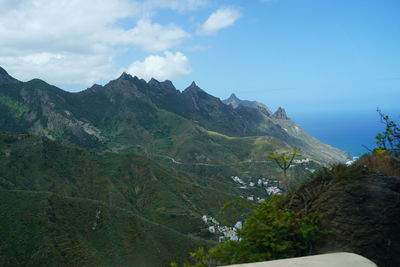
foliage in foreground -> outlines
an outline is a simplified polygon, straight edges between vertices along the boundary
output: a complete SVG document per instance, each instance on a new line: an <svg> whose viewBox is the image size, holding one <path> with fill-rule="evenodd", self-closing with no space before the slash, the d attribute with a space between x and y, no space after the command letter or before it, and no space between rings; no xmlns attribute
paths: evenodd
<svg viewBox="0 0 400 267"><path fill-rule="evenodd" d="M355 164L358 166L365 166L371 170L385 173L387 175L393 176L400 177L400 159L398 156L397 158L387 151L383 150L378 150L380 151L375 151L371 154L366 154L361 157Z"/></svg>
<svg viewBox="0 0 400 267"><path fill-rule="evenodd" d="M385 126L385 131L376 135L376 140L377 148L375 148L375 152L388 152L396 157L400 156L400 129L398 125L386 115L384 114L378 109L377 112L379 113L382 122Z"/></svg>
<svg viewBox="0 0 400 267"><path fill-rule="evenodd" d="M235 264L249 262L263 261L301 256L308 254L311 249L312 243L318 240L321 232L317 226L316 221L299 213L285 210L281 207L282 197L275 197L270 201L265 201L256 206L253 211L244 224L243 229L238 232L241 241L229 241L219 244L211 249L207 252L201 248L191 254L194 264L184 264L183 267L197 267L214 266L226 264ZM170 266L177 266L175 263Z"/></svg>
<svg viewBox="0 0 400 267"><path fill-rule="evenodd" d="M373 170L383 172L389 175L400 177L400 129L398 125L386 115L378 109L377 112L378 112L382 122L385 126L385 130L383 132L376 134L376 143L377 147L373 150L371 155L363 155L358 162L359 165L364 165Z"/></svg>
<svg viewBox="0 0 400 267"><path fill-rule="evenodd" d="M284 153L280 154L276 152L268 154L268 158L276 163L279 168L283 171L284 175L284 179L287 184L287 186L290 186L294 182L288 179L287 170L291 167L293 162L296 157L301 156L300 151L300 150L296 148L290 153Z"/></svg>

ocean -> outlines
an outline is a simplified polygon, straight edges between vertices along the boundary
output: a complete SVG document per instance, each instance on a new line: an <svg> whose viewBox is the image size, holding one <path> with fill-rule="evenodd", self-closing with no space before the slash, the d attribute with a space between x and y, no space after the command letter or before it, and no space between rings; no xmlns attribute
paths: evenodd
<svg viewBox="0 0 400 267"><path fill-rule="evenodd" d="M300 126L310 135L318 139L324 143L328 144L347 152L353 156L359 156L369 152L368 149L371 150L376 147L375 138L376 134L385 130L385 127L376 111L372 111L370 112L360 112L325 114L301 114L290 116L292 120ZM384 113L388 115L397 123L400 124L400 111L395 112Z"/></svg>

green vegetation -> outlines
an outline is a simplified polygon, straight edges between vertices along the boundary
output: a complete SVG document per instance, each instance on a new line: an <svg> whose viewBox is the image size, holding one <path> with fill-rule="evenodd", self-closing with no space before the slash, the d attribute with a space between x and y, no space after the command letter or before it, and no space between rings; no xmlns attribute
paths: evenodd
<svg viewBox="0 0 400 267"><path fill-rule="evenodd" d="M287 170L291 167L293 162L296 157L300 156L300 151L297 149L293 149L293 150L290 154L288 153L284 153L280 154L276 152L268 154L268 158L274 161L281 170L283 171L284 175L285 182L288 183L288 187L294 181L290 181L287 175Z"/></svg>
<svg viewBox="0 0 400 267"><path fill-rule="evenodd" d="M220 206L236 197L199 183L200 178L156 164L147 158L130 153L98 153L80 148L68 147L55 143L44 137L25 135L0 134L0 227L0 246L1 260L12 265L24 265L31 259L32 265L41 265L45 259L51 265L65 257L65 265L89 265L112 266L118 265L157 266L176 260L183 260L189 252L200 246L209 246L213 243L192 236L199 236L203 225L200 219L203 214L216 215ZM99 228L95 231L91 229L96 221Z"/></svg>
<svg viewBox="0 0 400 267"><path fill-rule="evenodd" d="M400 177L400 160L396 157L386 151L382 150L378 150L370 154L366 154L361 157L355 164L358 166L367 166L369 170L380 172L393 176Z"/></svg>
<svg viewBox="0 0 400 267"><path fill-rule="evenodd" d="M29 112L29 106L26 104L25 104L22 102L17 101L12 98L5 95L1 95L0 93L0 105L2 105L6 106L9 110L11 115L16 119L20 119L24 113L25 114L28 110Z"/></svg>
<svg viewBox="0 0 400 267"><path fill-rule="evenodd" d="M312 251L313 246L317 241L328 242L330 236L334 235L336 229L321 230L319 220L327 216L332 219L331 210L335 207L315 209L315 205L323 205L326 200L319 201L320 195L329 194L329 187L350 187L345 190L359 187L360 183L359 179L371 179L370 175L375 171L395 176L400 177L400 162L397 158L399 145L399 129L395 123L378 111L386 127L385 132L377 135L377 147L371 155L365 155L352 165L337 164L329 168L323 168L311 176L309 180L292 189L284 196L274 197L269 201L265 201L255 206L245 221L243 228L238 231L240 241L229 241L220 244L208 250L201 248L190 254L192 263L182 265L186 267L204 267L281 259L306 255ZM291 154L274 152L268 155L269 159L273 160L284 173L286 179L287 173L295 158L300 153L295 149ZM339 199L339 206L351 200L353 194L363 194L354 201L361 201L358 199L368 199L365 190L358 192L355 188L350 197L343 195L343 199ZM224 211L233 205L242 211L250 207L243 202L234 200L222 207ZM341 192L344 190L331 189L335 192ZM178 266L174 262L171 266Z"/></svg>
<svg viewBox="0 0 400 267"><path fill-rule="evenodd" d="M27 82L0 85L0 130L11 134L0 134L0 215L0 227L7 230L0 233L0 265L43 265L44 261L51 266L63 261L67 265L88 265L113 266L118 265L157 266L173 261L183 261L189 252L200 246L206 249L193 255L204 262L215 251L214 262L227 260L225 251L238 249L237 262L255 258L274 258L301 252L312 240L313 222L302 215L283 210L274 202L267 202L256 207L240 234L243 241L225 243L205 254L205 250L215 244L198 237L211 238L200 219L204 215L216 217L220 207L227 203L236 203L241 195L267 198L264 187L251 186L243 188L229 177L237 174L247 183L257 177L278 177L281 169L266 159L268 154L277 151L284 153L300 147L304 157L315 159L313 169L325 164L346 159L346 154L309 137L291 121L275 119L256 109L245 107L234 109L194 85L181 93L169 85L153 82L148 83L125 74L104 86L96 86L79 93L69 93L37 79ZM247 250L259 237L252 237L252 220L255 225L263 221L276 224L269 235L260 241L261 250ZM232 221L236 215L248 215L251 211L235 210L228 204L221 220ZM291 162L284 165L284 172L306 176L308 172L300 165L290 169ZM273 240L283 236L288 240L275 247ZM302 229L293 236L289 232L292 228ZM277 236L271 233L279 229ZM306 243L297 243L304 239Z"/></svg>
<svg viewBox="0 0 400 267"><path fill-rule="evenodd" d="M136 152L156 160L170 156L179 162L223 165L227 168L226 172L243 173L255 168L259 170L254 175L261 174L261 170L271 170L270 176L278 170L272 166L249 166L255 161L264 161L267 154L277 150L290 151L295 147L301 148L304 156L317 160L322 164L346 159L346 154L323 144L311 138L292 122L288 120L278 120L271 118L254 108L247 107L235 109L224 104L218 99L200 90L189 90L182 94L174 90L169 94L164 94L168 88L162 88L164 84L155 82L147 84L140 80L126 75L103 86L97 86L79 93L69 93L38 80L10 85L0 85L1 95L5 95L8 105L0 105L0 112L21 115L29 107L29 113L21 119L12 118L0 118L0 130L45 135L60 143L88 148L98 151ZM198 110L193 108L193 98L197 101ZM319 153L323 150L330 153ZM21 107L15 103L23 103Z"/></svg>
<svg viewBox="0 0 400 267"><path fill-rule="evenodd" d="M188 264L183 266L214 266L226 264L234 264L286 258L307 255L311 248L313 243L321 237L321 232L318 227L316 221L300 213L287 210L283 208L282 204L285 200L281 197L275 197L270 201L265 201L257 205L253 210L251 214L246 220L242 229L238 233L241 241L228 241L220 244L210 249L206 253L204 249L200 249L190 255L195 262L193 265Z"/></svg>
<svg viewBox="0 0 400 267"><path fill-rule="evenodd" d="M115 207L111 208L104 202L75 197L67 197L52 193L17 190L0 190L0 253L2 266L143 266L162 266L173 260L182 260L187 258L187 252L199 246L208 246L212 243L184 235L172 229L150 221L129 210Z"/></svg>
<svg viewBox="0 0 400 267"><path fill-rule="evenodd" d="M379 152L385 151L393 155L394 156L400 156L400 129L398 125L392 120L388 116L384 114L378 108L377 112L379 113L382 123L383 122L385 126L385 131L376 135L376 143L378 147L375 150Z"/></svg>

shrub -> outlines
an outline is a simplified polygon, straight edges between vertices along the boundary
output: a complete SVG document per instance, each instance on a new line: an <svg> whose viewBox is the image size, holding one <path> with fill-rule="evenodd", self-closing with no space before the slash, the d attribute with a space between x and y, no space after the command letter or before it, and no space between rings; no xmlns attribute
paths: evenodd
<svg viewBox="0 0 400 267"><path fill-rule="evenodd" d="M200 249L190 255L194 261L194 265L185 264L186 267L193 266L199 267L214 266L225 264L235 264L249 262L263 261L301 256L307 255L311 249L312 243L318 240L321 232L317 226L316 221L297 212L288 211L281 208L282 197L275 197L270 201L265 201L259 204L254 208L252 213L245 222L242 230L239 230L240 241L228 241L220 244L212 248L206 253L204 249Z"/></svg>
<svg viewBox="0 0 400 267"><path fill-rule="evenodd" d="M388 152L396 157L400 156L400 129L395 122L391 120L388 115L383 114L378 108L377 112L380 114L381 120L385 126L385 131L376 135L376 141L377 147L374 151L378 153Z"/></svg>

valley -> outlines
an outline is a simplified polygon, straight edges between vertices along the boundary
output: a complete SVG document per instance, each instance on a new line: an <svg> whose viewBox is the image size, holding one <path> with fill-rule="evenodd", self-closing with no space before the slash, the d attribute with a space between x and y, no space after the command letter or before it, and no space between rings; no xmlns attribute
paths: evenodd
<svg viewBox="0 0 400 267"><path fill-rule="evenodd" d="M48 267L200 267L308 264L348 267L361 266L400 267L400 241L400 1L223 0L96 0L92 1L0 0L0 267Z"/></svg>
<svg viewBox="0 0 400 267"><path fill-rule="evenodd" d="M133 264L137 266L160 265L175 261L185 261L189 252L200 246L211 246L220 239L213 233L216 229L226 237L233 236L234 229L207 225L202 222L202 216L216 217L227 224L228 219L218 215L220 208L228 202L241 199L250 203L256 203L282 192L286 187L281 170L267 157L269 153L286 153L298 147L302 154L289 171L290 175L304 179L317 169L334 163L347 161L349 155L309 136L287 116L283 108L274 113L269 112L267 107L225 103L219 99L208 94L194 83L181 93L168 81L162 82L152 79L148 83L125 73L104 86L96 85L77 93L67 92L37 79L22 83L8 75L4 69L0 69L0 186L2 201L1 212L8 215L0 221L3 228L2 237L0 262L7 264L41 263L45 258L55 262L62 258L66 266L90 262L105 266ZM174 242L179 242L182 246L169 249ZM73 247L67 245L79 240ZM17 251L12 250L18 242Z"/></svg>

